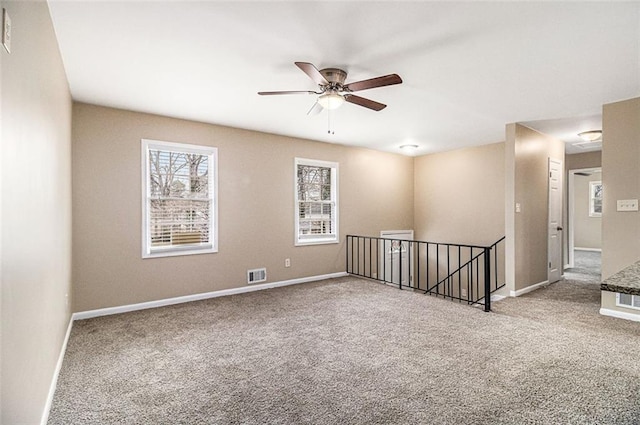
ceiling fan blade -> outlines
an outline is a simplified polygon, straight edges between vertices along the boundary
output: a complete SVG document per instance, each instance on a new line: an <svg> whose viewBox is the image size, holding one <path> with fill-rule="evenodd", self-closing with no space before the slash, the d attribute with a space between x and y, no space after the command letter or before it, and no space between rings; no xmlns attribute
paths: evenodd
<svg viewBox="0 0 640 425"><path fill-rule="evenodd" d="M351 103L371 109L377 111L384 109L387 105L365 98L358 96L349 94L344 96L345 100L350 103Z"/></svg>
<svg viewBox="0 0 640 425"><path fill-rule="evenodd" d="M328 85L329 83L325 78L313 64L305 62L295 62L296 67L297 66L311 78L316 84L321 85Z"/></svg>
<svg viewBox="0 0 640 425"><path fill-rule="evenodd" d="M402 83L401 77L396 74L390 74L388 75L374 78L351 83L346 85L345 88L351 91L359 91L379 87L398 84Z"/></svg>
<svg viewBox="0 0 640 425"><path fill-rule="evenodd" d="M308 112L307 115L312 116L319 114L323 109L322 105L316 101L314 105L312 107Z"/></svg>
<svg viewBox="0 0 640 425"><path fill-rule="evenodd" d="M280 95L299 94L320 94L313 91L269 91L267 92L258 92L259 95Z"/></svg>

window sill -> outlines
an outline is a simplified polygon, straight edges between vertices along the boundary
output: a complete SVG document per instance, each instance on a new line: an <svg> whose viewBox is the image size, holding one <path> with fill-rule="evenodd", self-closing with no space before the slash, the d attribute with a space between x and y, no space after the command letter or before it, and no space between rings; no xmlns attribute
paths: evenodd
<svg viewBox="0 0 640 425"><path fill-rule="evenodd" d="M331 238L333 239L310 239L296 240L294 245L297 246L320 245L333 244L338 244L340 240L336 239Z"/></svg>
<svg viewBox="0 0 640 425"><path fill-rule="evenodd" d="M209 254L218 252L217 248L209 247L203 248L182 248L184 249L176 248L169 248L165 250L160 249L160 250L157 249L153 251L149 252L143 252L142 257L143 259L156 258L178 256L182 256L204 254Z"/></svg>

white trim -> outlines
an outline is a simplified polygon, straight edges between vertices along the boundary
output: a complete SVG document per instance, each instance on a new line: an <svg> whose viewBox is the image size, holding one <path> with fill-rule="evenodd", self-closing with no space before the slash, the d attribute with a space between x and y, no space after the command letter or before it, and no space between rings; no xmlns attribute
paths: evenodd
<svg viewBox="0 0 640 425"><path fill-rule="evenodd" d="M339 272L329 274L313 276L288 280L221 290L171 298L153 301L99 309L75 313L73 315L73 320L80 320L97 317L153 308L219 297L244 293L285 286L347 276L347 272Z"/></svg>
<svg viewBox="0 0 640 425"><path fill-rule="evenodd" d="M70 335L74 319L74 315L71 315L66 332L52 378L49 390L43 412L40 423L42 425L46 425L47 423L55 392L57 386L57 382L61 369L66 351L67 345Z"/></svg>
<svg viewBox="0 0 640 425"><path fill-rule="evenodd" d="M640 314L636 314L625 312L604 308L601 308L599 312L602 315L617 318L633 321L640 322Z"/></svg>
<svg viewBox="0 0 640 425"><path fill-rule="evenodd" d="M495 302L500 301L508 297L506 295L502 295L494 294L492 295L491 296L491 302Z"/></svg>
<svg viewBox="0 0 640 425"><path fill-rule="evenodd" d="M589 248L579 247L575 247L574 250L586 251L593 252L602 252L602 249L600 248Z"/></svg>
<svg viewBox="0 0 640 425"><path fill-rule="evenodd" d="M510 297L517 297L533 291L549 284L549 280L546 280L515 291L510 291L509 294Z"/></svg>

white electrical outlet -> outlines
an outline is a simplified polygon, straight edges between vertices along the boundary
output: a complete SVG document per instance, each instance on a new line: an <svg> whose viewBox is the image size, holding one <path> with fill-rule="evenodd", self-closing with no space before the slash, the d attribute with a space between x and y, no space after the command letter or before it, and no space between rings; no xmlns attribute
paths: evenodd
<svg viewBox="0 0 640 425"><path fill-rule="evenodd" d="M291 262L289 258L286 258L285 261L285 267L287 268L291 266Z"/></svg>
<svg viewBox="0 0 640 425"><path fill-rule="evenodd" d="M638 211L638 199L630 199L628 200L617 200L617 211Z"/></svg>

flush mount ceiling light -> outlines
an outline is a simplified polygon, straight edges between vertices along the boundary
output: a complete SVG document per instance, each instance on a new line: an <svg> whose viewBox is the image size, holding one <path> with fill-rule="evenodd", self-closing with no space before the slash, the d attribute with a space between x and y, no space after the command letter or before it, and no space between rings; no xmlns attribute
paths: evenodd
<svg viewBox="0 0 640 425"><path fill-rule="evenodd" d="M320 96L316 101L325 109L331 110L336 109L342 105L345 101L345 98L343 96L336 93L327 93Z"/></svg>
<svg viewBox="0 0 640 425"><path fill-rule="evenodd" d="M578 136L580 137L587 142L594 142L600 140L602 137L602 130L590 130L592 131L587 131L579 133Z"/></svg>
<svg viewBox="0 0 640 425"><path fill-rule="evenodd" d="M406 152L415 152L416 149L418 149L418 145L403 145L399 148Z"/></svg>

